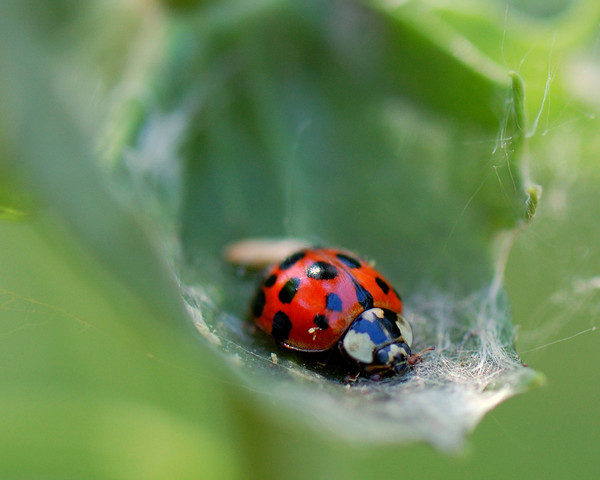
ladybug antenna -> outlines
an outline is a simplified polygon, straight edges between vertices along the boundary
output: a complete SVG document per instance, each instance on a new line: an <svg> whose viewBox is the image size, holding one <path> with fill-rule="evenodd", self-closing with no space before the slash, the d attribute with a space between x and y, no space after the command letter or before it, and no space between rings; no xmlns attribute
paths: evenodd
<svg viewBox="0 0 600 480"><path fill-rule="evenodd" d="M407 359L407 361L408 365L412 366L418 363L422 362L422 355L427 352L435 350L435 346L431 346L424 349L418 353L416 354L411 354Z"/></svg>

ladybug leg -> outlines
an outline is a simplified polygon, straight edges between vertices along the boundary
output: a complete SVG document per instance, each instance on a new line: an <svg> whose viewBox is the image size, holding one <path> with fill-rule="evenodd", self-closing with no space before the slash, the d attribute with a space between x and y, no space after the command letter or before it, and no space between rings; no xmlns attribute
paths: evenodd
<svg viewBox="0 0 600 480"><path fill-rule="evenodd" d="M346 375L344 379L344 383L349 384L353 384L357 382L359 377L361 373L360 370L359 370L354 373Z"/></svg>

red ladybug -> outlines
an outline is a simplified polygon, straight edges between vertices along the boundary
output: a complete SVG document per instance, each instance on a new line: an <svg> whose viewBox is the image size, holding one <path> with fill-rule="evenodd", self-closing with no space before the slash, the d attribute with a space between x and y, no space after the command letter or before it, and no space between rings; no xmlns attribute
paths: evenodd
<svg viewBox="0 0 600 480"><path fill-rule="evenodd" d="M386 279L370 265L345 251L334 249L304 249L293 254L271 269L257 291L251 304L251 316L258 326L281 344L291 349L307 352L322 352L337 346L344 357L358 366L361 372L376 376L392 373L401 373L421 358L410 353L413 337L410 325L402 315L402 300Z"/></svg>

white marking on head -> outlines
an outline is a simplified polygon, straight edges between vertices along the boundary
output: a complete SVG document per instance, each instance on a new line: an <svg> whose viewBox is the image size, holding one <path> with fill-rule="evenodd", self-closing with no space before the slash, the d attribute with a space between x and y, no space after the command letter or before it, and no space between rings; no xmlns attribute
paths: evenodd
<svg viewBox="0 0 600 480"><path fill-rule="evenodd" d="M353 330L349 330L345 336L342 342L343 349L351 358L359 362L369 364L373 362L373 352L376 346L372 341L368 333L358 333Z"/></svg>
<svg viewBox="0 0 600 480"><path fill-rule="evenodd" d="M394 358L398 358L401 354L405 357L409 357L405 348L401 347L397 344L391 344L390 347L390 360Z"/></svg>

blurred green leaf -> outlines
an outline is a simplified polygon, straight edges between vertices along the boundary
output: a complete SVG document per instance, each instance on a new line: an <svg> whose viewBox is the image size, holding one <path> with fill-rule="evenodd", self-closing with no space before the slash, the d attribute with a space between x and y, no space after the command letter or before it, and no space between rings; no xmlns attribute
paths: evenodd
<svg viewBox="0 0 600 480"><path fill-rule="evenodd" d="M2 411L3 423L1 471L8 476L74 476L104 478L163 478L172 475L182 478L197 478L199 464L208 478L237 477L238 465L231 445L228 415L224 415L222 389L204 389L205 379L217 377L213 357L201 348L180 300L176 285L164 262L155 255L156 243L131 212L122 208L109 192L108 184L92 161L90 144L74 120L60 92L51 88L59 75L47 61L49 56L21 20L20 7L4 8L0 17L2 72L0 99L4 118L13 119L3 133L2 158L14 158L27 174L28 194L43 200L47 207L22 224L2 224L0 308L2 319Z"/></svg>
<svg viewBox="0 0 600 480"><path fill-rule="evenodd" d="M189 307L201 317L197 327L239 360L250 383L326 424L346 438L376 441L426 440L442 449L456 450L466 434L489 408L533 382L536 374L522 368L514 351L510 316L499 285L501 271L495 272L492 247L499 232L520 226L534 210L521 175L518 152L523 140L516 118L524 120L523 91L510 86L510 74L479 53L454 31L436 26L425 10L412 3L396 9L341 2L335 4L272 2L230 2L205 8L196 15L175 19L169 30L167 52L155 80L158 107L149 113L114 176L132 186L139 205L152 205L157 222L178 233L182 253L177 267ZM361 385L352 396L343 385L325 382L331 371L316 373L308 360L275 347L266 339L247 334L246 308L255 279L241 278L219 260L222 246L241 237L262 236L299 236L316 242L352 248L375 259L404 293L418 336L416 350L435 343L437 349L411 379ZM273 367L270 352L282 359ZM444 410L444 419L430 413ZM492 378L496 388L485 390ZM464 45L457 52L448 46Z"/></svg>
<svg viewBox="0 0 600 480"><path fill-rule="evenodd" d="M511 34L507 19L490 11L419 2L308 2L232 0L162 8L159 2L95 2L73 9L70 1L46 4L33 21L33 3L7 2L0 13L0 173L0 206L9 218L28 211L27 222L2 224L0 294L3 425L1 471L9 475L117 478L214 477L274 477L302 458L312 460L290 476L354 476L379 464L362 465L361 458L402 442L425 441L445 451L457 451L486 412L508 397L537 384L542 377L522 365L516 353L509 305L502 286L505 261L516 234L538 209L541 191L529 177L531 130L525 118L536 118L552 76L547 40L524 60L531 43L528 30ZM245 312L256 279L242 276L221 258L222 246L246 236L300 237L316 243L347 247L373 260L402 293L416 334L415 350L434 344L437 349L407 376L376 383L365 379L350 389L340 382L344 372L279 348L249 327ZM577 8L561 28L573 32L574 18L588 12L584 30L589 31L595 9ZM534 69L540 77L531 90L521 80ZM555 49L577 44L586 33L578 32ZM400 467L405 459L391 455L386 466ZM568 99L552 103L567 108Z"/></svg>
<svg viewBox="0 0 600 480"><path fill-rule="evenodd" d="M15 180L13 175L5 172L0 172L0 220L22 220L26 218L33 212L37 210L38 206L35 198L25 190L16 186L19 182Z"/></svg>

